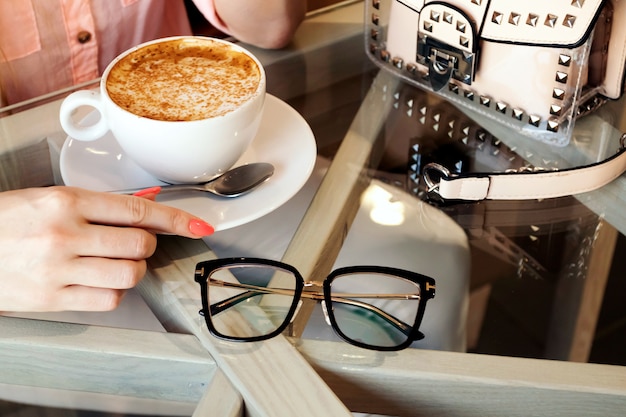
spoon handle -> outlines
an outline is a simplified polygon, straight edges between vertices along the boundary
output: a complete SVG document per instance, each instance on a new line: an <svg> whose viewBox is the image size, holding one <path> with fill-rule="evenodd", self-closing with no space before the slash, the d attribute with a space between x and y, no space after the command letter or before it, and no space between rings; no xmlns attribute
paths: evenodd
<svg viewBox="0 0 626 417"><path fill-rule="evenodd" d="M161 193L179 191L187 191L191 190L202 191L207 191L206 186L207 182L202 184L177 184L165 185L161 186Z"/></svg>
<svg viewBox="0 0 626 417"><path fill-rule="evenodd" d="M206 183L201 184L170 184L160 185L161 189L160 193L170 192L177 191L186 191L190 190L203 191L207 191L205 187ZM143 190L148 187L143 187L141 188L127 189L110 191L111 193L118 194L128 194L130 195Z"/></svg>

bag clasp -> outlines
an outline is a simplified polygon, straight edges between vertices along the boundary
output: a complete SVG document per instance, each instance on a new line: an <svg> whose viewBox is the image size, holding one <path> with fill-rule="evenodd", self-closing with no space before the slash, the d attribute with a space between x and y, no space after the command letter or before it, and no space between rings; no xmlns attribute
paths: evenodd
<svg viewBox="0 0 626 417"><path fill-rule="evenodd" d="M452 78L468 85L471 85L475 72L476 54L467 52L463 50L441 42L425 34L418 34L417 59L423 65L428 67L428 79L431 86L434 91L439 91L447 85Z"/></svg>

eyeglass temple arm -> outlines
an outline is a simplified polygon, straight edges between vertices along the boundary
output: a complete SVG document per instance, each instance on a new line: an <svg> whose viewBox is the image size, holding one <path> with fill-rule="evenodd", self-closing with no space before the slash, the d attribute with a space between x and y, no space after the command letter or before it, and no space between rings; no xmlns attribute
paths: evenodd
<svg viewBox="0 0 626 417"><path fill-rule="evenodd" d="M273 288L261 287L252 285L222 281L209 278L208 285L214 284L212 285L229 288L233 288L248 289L249 291L244 292L210 305L209 307L211 316L214 316L248 299L258 295L267 294L276 294L287 295L293 297L294 295L294 290L288 289Z"/></svg>
<svg viewBox="0 0 626 417"><path fill-rule="evenodd" d="M379 295L354 293L352 294L346 294L342 297L332 297L332 301L353 306L362 308L376 315L395 327L404 334L408 336L412 330L411 326L373 305L366 303L349 299L344 297L359 298L365 297L383 299L409 299L420 300L419 294L393 294ZM294 295L294 290L288 289L260 287L241 283L235 283L209 279L208 285L212 284L224 287L248 289L249 291L233 296L213 304L209 306L211 316L214 316L252 297L263 294L271 294ZM307 292L302 292L301 297L309 299L322 300L323 296L319 293ZM423 333L418 331L415 340L420 340L424 338ZM202 310L201 313L207 313Z"/></svg>
<svg viewBox="0 0 626 417"><path fill-rule="evenodd" d="M341 297L332 297L332 301L338 303L345 304L356 307L362 308L374 314L394 327L407 336L409 336L413 328L409 325L375 306L371 304L345 298ZM419 299L419 295L417 298L412 298L402 297L398 294L390 294L392 299L402 298L403 299ZM425 337L422 333L418 331L415 340L420 340ZM346 294L347 296L369 296L366 294ZM377 296L374 298L387 298L384 296Z"/></svg>

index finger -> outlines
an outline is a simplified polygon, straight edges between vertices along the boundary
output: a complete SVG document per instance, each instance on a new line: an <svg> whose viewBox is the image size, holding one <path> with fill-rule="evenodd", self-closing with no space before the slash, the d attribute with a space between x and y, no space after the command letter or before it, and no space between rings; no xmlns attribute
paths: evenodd
<svg viewBox="0 0 626 417"><path fill-rule="evenodd" d="M173 234L193 238L208 236L214 232L213 227L201 219L185 211L158 203L147 199L133 196L86 191L85 198L80 200L81 211L86 220L93 223L109 225L134 227L152 230L157 232Z"/></svg>

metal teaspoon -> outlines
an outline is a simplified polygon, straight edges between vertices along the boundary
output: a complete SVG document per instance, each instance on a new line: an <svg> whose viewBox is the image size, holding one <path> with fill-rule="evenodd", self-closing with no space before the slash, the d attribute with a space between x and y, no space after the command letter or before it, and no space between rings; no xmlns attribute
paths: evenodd
<svg viewBox="0 0 626 417"><path fill-rule="evenodd" d="M165 185L161 186L160 194L167 192L182 191L200 191L207 192L224 197L237 197L251 191L271 177L274 172L274 166L269 163L260 162L242 165L229 170L220 176L205 183L197 184L179 184ZM143 189L114 190L114 193L125 194L132 194Z"/></svg>

